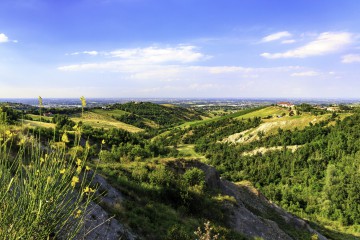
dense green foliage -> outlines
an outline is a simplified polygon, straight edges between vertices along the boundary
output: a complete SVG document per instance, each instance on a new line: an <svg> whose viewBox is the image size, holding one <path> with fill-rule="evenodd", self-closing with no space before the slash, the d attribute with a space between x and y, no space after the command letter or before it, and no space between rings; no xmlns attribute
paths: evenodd
<svg viewBox="0 0 360 240"><path fill-rule="evenodd" d="M0 123L7 124L14 124L17 120L21 118L21 113L18 111L14 110L11 108L4 105L0 106Z"/></svg>
<svg viewBox="0 0 360 240"><path fill-rule="evenodd" d="M110 109L119 109L134 114L139 117L151 120L160 125L161 126L170 126L180 124L186 121L201 120L199 113L185 108L175 106L171 107L155 104L147 102L130 102L123 104L114 104ZM130 117L126 117L127 119L131 119ZM133 117L137 122L136 117ZM132 120L128 120L129 122Z"/></svg>
<svg viewBox="0 0 360 240"><path fill-rule="evenodd" d="M207 155L211 162L221 171L223 176L233 181L249 180L256 184L268 198L275 201L285 208L294 213L316 219L325 219L337 221L346 226L360 224L360 132L360 114L348 117L343 121L338 121L335 126L326 126L327 122L310 126L303 130L285 131L279 130L277 134L252 143L247 146L241 145L237 146L223 143L198 144L197 149ZM271 151L264 154L248 155L243 154L244 150L254 149L261 146L284 146L281 151ZM302 145L299 149L293 153L285 148L290 145Z"/></svg>
<svg viewBox="0 0 360 240"><path fill-rule="evenodd" d="M132 125L136 126L140 128L149 128L151 127L147 124L146 123L146 119L137 115L133 113L128 113L130 114L126 114L119 116L114 116L112 117L119 121Z"/></svg>

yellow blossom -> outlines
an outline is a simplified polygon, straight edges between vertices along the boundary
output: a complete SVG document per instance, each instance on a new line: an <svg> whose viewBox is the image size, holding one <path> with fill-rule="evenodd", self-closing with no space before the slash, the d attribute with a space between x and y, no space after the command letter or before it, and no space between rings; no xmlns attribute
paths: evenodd
<svg viewBox="0 0 360 240"><path fill-rule="evenodd" d="M76 176L75 175L72 179L71 186L74 187L75 187L76 183L80 182L79 181L79 178Z"/></svg>
<svg viewBox="0 0 360 240"><path fill-rule="evenodd" d="M75 218L79 218L81 215L82 211L80 210L78 210L75 214Z"/></svg>
<svg viewBox="0 0 360 240"><path fill-rule="evenodd" d="M102 140L102 144L105 144L106 143L104 139Z"/></svg>
<svg viewBox="0 0 360 240"><path fill-rule="evenodd" d="M10 130L6 130L5 134L9 137L12 137L13 135L13 134Z"/></svg>
<svg viewBox="0 0 360 240"><path fill-rule="evenodd" d="M88 166L84 167L86 168L86 171L88 171L92 169Z"/></svg>
<svg viewBox="0 0 360 240"><path fill-rule="evenodd" d="M79 175L82 169L81 165L80 167L79 165L76 170L76 171Z"/></svg>
<svg viewBox="0 0 360 240"><path fill-rule="evenodd" d="M61 140L62 138L62 142L67 143L69 142L69 139L66 133L66 131L62 136Z"/></svg>
<svg viewBox="0 0 360 240"><path fill-rule="evenodd" d="M61 171L60 169L60 174L64 174L66 171L66 169L62 169Z"/></svg>
<svg viewBox="0 0 360 240"><path fill-rule="evenodd" d="M25 143L25 139L23 137L19 142L18 146L19 145L23 145Z"/></svg>
<svg viewBox="0 0 360 240"><path fill-rule="evenodd" d="M94 193L95 191L95 190L89 187L87 187L82 191L85 193Z"/></svg>
<svg viewBox="0 0 360 240"><path fill-rule="evenodd" d="M79 159L78 158L76 163L79 167L81 164L81 160Z"/></svg>

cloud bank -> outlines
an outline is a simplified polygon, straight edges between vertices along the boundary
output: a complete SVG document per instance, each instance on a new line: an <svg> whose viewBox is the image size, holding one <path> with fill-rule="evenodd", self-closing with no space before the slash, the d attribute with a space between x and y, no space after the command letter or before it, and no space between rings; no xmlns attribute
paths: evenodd
<svg viewBox="0 0 360 240"><path fill-rule="evenodd" d="M319 35L315 40L310 42L305 45L285 52L279 53L262 53L261 56L265 58L271 59L286 58L305 58L315 56L319 56L328 54L333 53L339 51L349 45L353 42L353 34L346 32L324 32Z"/></svg>
<svg viewBox="0 0 360 240"><path fill-rule="evenodd" d="M348 55L344 55L342 58L342 63L349 63L360 62L360 54L346 54Z"/></svg>

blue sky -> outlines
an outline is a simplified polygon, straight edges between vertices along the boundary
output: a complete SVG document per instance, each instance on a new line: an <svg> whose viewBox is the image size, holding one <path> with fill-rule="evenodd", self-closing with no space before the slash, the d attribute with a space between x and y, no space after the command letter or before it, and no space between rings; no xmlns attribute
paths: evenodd
<svg viewBox="0 0 360 240"><path fill-rule="evenodd" d="M354 0L161 0L0 0L0 98L43 97L133 97L214 97L343 98L360 98L360 86L360 1Z"/></svg>

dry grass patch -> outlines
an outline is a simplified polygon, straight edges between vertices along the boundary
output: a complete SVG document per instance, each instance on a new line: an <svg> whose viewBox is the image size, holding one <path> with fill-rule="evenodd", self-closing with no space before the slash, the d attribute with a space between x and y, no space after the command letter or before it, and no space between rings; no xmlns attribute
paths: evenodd
<svg viewBox="0 0 360 240"><path fill-rule="evenodd" d="M56 125L52 123L41 122L37 121L27 120L23 120L24 126L35 127L53 128L55 128Z"/></svg>
<svg viewBox="0 0 360 240"><path fill-rule="evenodd" d="M105 128L103 129L119 128L133 133L143 131L143 130L137 127L118 121L109 116L104 115L93 112L84 112L83 118L77 115L75 117L71 117L71 121L72 120L76 122L82 121L83 123L95 128Z"/></svg>

